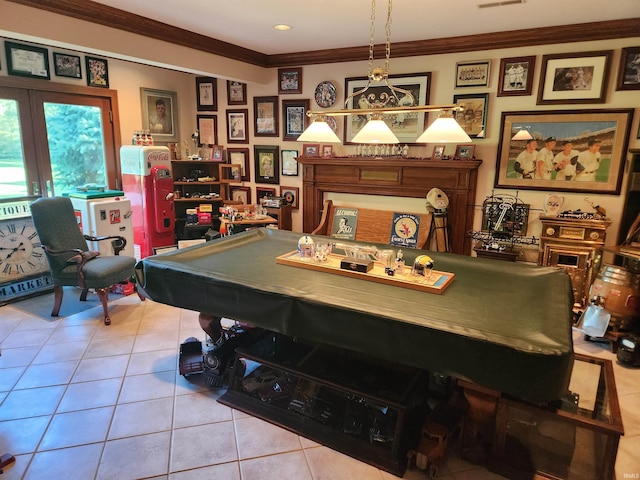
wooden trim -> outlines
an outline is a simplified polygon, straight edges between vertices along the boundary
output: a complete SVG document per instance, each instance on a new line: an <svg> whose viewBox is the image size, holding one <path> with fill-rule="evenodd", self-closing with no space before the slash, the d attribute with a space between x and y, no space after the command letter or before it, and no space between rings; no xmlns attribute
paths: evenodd
<svg viewBox="0 0 640 480"><path fill-rule="evenodd" d="M264 67L280 67L358 61L368 58L368 46L268 55L133 14L108 6L85 0L6 0L11 2L122 30L236 60ZM589 32L589 41L637 37L640 30L640 18L627 19L508 31L483 34L394 43L390 46L394 58L487 50L529 46L581 42L585 41L584 32ZM375 45L375 57L384 58L385 45Z"/></svg>

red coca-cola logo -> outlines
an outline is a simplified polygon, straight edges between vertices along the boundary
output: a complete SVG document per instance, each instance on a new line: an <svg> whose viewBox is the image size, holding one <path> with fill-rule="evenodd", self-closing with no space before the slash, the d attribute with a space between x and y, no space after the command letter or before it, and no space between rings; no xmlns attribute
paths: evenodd
<svg viewBox="0 0 640 480"><path fill-rule="evenodd" d="M169 157L169 153L168 152L158 151L153 151L155 152L150 152L148 155L148 160L151 161L168 161Z"/></svg>

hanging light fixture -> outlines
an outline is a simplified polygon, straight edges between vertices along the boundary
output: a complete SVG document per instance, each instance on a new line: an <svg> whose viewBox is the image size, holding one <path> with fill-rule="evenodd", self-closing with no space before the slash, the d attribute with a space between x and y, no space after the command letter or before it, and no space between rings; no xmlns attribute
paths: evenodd
<svg viewBox="0 0 640 480"><path fill-rule="evenodd" d="M533 139L526 126L522 126L511 139L512 140L529 140Z"/></svg>
<svg viewBox="0 0 640 480"><path fill-rule="evenodd" d="M409 113L423 113L433 111L453 111L462 110L462 106L457 104L413 106L416 102L413 94L408 90L389 84L390 35L392 0L388 0L387 17L385 27L386 38L384 67L373 67L374 51L375 16L375 0L372 0L369 50L368 79L366 86L347 97L345 101L345 109L332 111L308 111L307 115L315 119L298 139L298 141L313 142L323 142L323 136L318 131L332 130L321 117L328 116L339 116L356 115L370 117L365 125L352 139L352 143L381 144L396 144L400 142L389 127L385 119L398 114ZM437 132L438 142L467 142L472 141L452 116L451 121L439 122L440 117L421 135L417 142L432 142L423 138L431 128L435 128ZM368 108L347 109L349 101L356 97L365 98ZM383 83L388 90L378 94L372 91L366 93L372 85ZM340 141L334 133L335 138L332 142ZM323 122L326 128L320 126ZM412 106L398 106L403 104Z"/></svg>
<svg viewBox="0 0 640 480"><path fill-rule="evenodd" d="M340 143L340 140L336 134L323 117L317 117L303 133L298 137L297 141L304 142L334 143Z"/></svg>

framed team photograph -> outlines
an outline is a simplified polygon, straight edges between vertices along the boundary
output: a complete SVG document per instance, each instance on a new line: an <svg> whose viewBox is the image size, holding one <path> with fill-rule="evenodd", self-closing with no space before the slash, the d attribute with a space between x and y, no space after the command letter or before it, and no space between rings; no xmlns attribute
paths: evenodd
<svg viewBox="0 0 640 480"><path fill-rule="evenodd" d="M605 103L605 99L609 74L609 67L613 54L612 50L564 54L543 55L537 101L537 105L601 103Z"/></svg>
<svg viewBox="0 0 640 480"><path fill-rule="evenodd" d="M629 132L634 109L598 109L594 110L558 110L515 112L502 112L501 127L496 166L495 187L504 188L592 193L616 195L620 194L628 143ZM513 140L514 134L525 128L533 138L532 140ZM543 148L550 153L538 166L538 155Z"/></svg>
<svg viewBox="0 0 640 480"><path fill-rule="evenodd" d="M81 60L80 56L53 52L54 66L56 76L80 79L82 78L81 67Z"/></svg>
<svg viewBox="0 0 640 480"><path fill-rule="evenodd" d="M279 147L270 145L254 145L255 183L262 183L279 184Z"/></svg>
<svg viewBox="0 0 640 480"><path fill-rule="evenodd" d="M302 94L302 68L280 68L278 71L278 94Z"/></svg>
<svg viewBox="0 0 640 480"><path fill-rule="evenodd" d="M456 73L455 86L456 88L463 87L488 86L490 75L490 60L484 60L482 61L472 61L458 62L456 65Z"/></svg>
<svg viewBox="0 0 640 480"><path fill-rule="evenodd" d="M217 111L217 78L209 77L196 77L197 111Z"/></svg>
<svg viewBox="0 0 640 480"><path fill-rule="evenodd" d="M278 96L263 96L261 97L254 97L254 117L255 121L254 126L254 136L278 136Z"/></svg>
<svg viewBox="0 0 640 480"><path fill-rule="evenodd" d="M525 56L521 57L516 57L502 58L500 62L498 92L497 96L520 96L531 95L532 93L536 56Z"/></svg>

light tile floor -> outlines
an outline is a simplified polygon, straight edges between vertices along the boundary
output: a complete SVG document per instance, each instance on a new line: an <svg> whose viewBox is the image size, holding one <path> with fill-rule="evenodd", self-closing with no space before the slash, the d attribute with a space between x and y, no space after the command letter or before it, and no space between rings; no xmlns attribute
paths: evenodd
<svg viewBox="0 0 640 480"><path fill-rule="evenodd" d="M277 480L390 480L396 477L285 430L215 402L221 392L210 389L193 377L188 381L177 372L179 344L191 335L204 341L204 333L198 326L197 313L139 299L133 295L111 302L112 326L103 326L99 307L68 317L50 321L28 315L14 305L0 307L0 453L11 452L17 457L16 463L5 470L2 480L166 479ZM640 370L614 365L626 433L619 447L616 471L618 479L640 477ZM482 480L503 478L451 455L441 468L438 477L442 480ZM608 346L585 341L577 334L575 351L616 361ZM406 471L405 479L425 479L424 472Z"/></svg>

